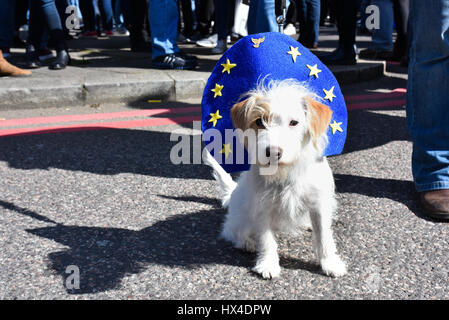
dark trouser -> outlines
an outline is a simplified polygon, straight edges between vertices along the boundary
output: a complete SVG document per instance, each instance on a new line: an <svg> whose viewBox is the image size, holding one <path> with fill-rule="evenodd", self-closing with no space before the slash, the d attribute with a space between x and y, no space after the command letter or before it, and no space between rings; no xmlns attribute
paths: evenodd
<svg viewBox="0 0 449 320"><path fill-rule="evenodd" d="M394 17L396 26L397 37L394 50L395 50L394 54L397 56L408 56L408 41L407 36L408 20L410 8L410 0L393 0Z"/></svg>
<svg viewBox="0 0 449 320"><path fill-rule="evenodd" d="M46 26L48 26L50 36L54 43L55 49L58 51L65 50L66 48L62 26L60 17L55 4L55 0L30 0L30 21L28 42L33 45L37 49L39 49L43 34Z"/></svg>
<svg viewBox="0 0 449 320"><path fill-rule="evenodd" d="M211 22L214 16L214 0L199 0L199 7L197 19L198 21L198 29L201 35L205 36L209 34L209 30L211 26Z"/></svg>
<svg viewBox="0 0 449 320"><path fill-rule="evenodd" d="M79 4L81 13L83 17L84 29L83 31L86 32L91 31L95 31L95 12L92 0L79 0Z"/></svg>
<svg viewBox="0 0 449 320"><path fill-rule="evenodd" d="M298 0L291 0L287 11L286 18L286 24L292 24L294 25L298 20L298 3L297 5Z"/></svg>
<svg viewBox="0 0 449 320"><path fill-rule="evenodd" d="M225 40L230 33L231 29L232 29L235 5L235 0L215 0L215 18L218 37L219 40Z"/></svg>
<svg viewBox="0 0 449 320"><path fill-rule="evenodd" d="M193 33L193 13L191 4L191 0L180 0L179 2L181 10L181 12L180 16L182 15L184 27L184 35L188 37L192 35ZM180 18L179 22L179 24L181 20Z"/></svg>
<svg viewBox="0 0 449 320"><path fill-rule="evenodd" d="M147 19L148 9L148 0L127 0L122 2L122 9L124 14L126 27L130 33L130 40L132 45L138 43L147 42L149 39L149 28Z"/></svg>
<svg viewBox="0 0 449 320"><path fill-rule="evenodd" d="M337 24L339 37L339 46L346 50L351 51L355 43L356 35L356 30L357 14L360 8L360 0L342 0L336 1L334 0L335 4Z"/></svg>
<svg viewBox="0 0 449 320"><path fill-rule="evenodd" d="M15 16L14 14L15 20L15 30L18 30L21 26L26 24L27 22L28 0L15 0Z"/></svg>
<svg viewBox="0 0 449 320"><path fill-rule="evenodd" d="M318 42L319 32L320 10L320 0L298 0L298 8L300 27L300 35L299 42L310 46Z"/></svg>

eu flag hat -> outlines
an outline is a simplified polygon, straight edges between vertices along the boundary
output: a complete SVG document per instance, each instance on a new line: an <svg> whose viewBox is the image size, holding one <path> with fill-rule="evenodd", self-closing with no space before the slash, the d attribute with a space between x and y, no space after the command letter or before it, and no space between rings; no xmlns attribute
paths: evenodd
<svg viewBox="0 0 449 320"><path fill-rule="evenodd" d="M321 100L320 102L329 106L332 111L332 118L327 133L329 143L324 151L323 156L337 155L342 152L346 138L347 126L347 111L343 95L336 79L330 70L312 53L298 42L286 35L275 32L248 35L241 39L225 52L214 68L205 87L202 100L202 129L205 136L208 129L216 129L225 137L225 129L234 129L230 111L234 104L238 102L245 93L256 88L261 79L265 81L292 79L305 83ZM240 142L234 140L229 143L223 143L221 151L213 155L227 172L245 171L249 169L247 154L243 163L238 163L235 150ZM212 150L208 146L213 141L205 141L207 149Z"/></svg>

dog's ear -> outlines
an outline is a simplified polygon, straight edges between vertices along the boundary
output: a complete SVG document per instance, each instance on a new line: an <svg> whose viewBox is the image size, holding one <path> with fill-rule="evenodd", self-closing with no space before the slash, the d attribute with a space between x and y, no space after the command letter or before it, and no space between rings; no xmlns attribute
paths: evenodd
<svg viewBox="0 0 449 320"><path fill-rule="evenodd" d="M325 133L330 123L332 115L331 109L327 106L310 98L306 98L307 103L310 115L310 129L315 142L319 137Z"/></svg>
<svg viewBox="0 0 449 320"><path fill-rule="evenodd" d="M246 105L249 99L247 99L242 101L235 104L231 109L231 114L234 126L236 128L243 130L243 131L247 129L247 114Z"/></svg>

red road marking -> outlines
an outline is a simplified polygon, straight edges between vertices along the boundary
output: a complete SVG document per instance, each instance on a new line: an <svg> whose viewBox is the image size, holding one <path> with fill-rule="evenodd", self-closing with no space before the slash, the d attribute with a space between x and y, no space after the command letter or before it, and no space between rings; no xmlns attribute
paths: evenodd
<svg viewBox="0 0 449 320"><path fill-rule="evenodd" d="M367 100L381 99L390 98L402 97L405 96L406 90L405 88L398 88L388 93L377 93L361 95L346 96L345 99L346 102L352 101Z"/></svg>
<svg viewBox="0 0 449 320"><path fill-rule="evenodd" d="M45 117L26 118L6 120L0 122L0 127L22 126L27 125L56 123L63 122L73 122L91 120L104 120L117 118L121 118L143 116L152 116L160 114L176 114L200 111L200 107L187 107L183 108L174 108L154 109L138 110L108 113L85 114L77 115L69 115Z"/></svg>
<svg viewBox="0 0 449 320"><path fill-rule="evenodd" d="M90 130L117 129L156 126L176 124L197 121L202 118L198 115L193 116L188 116L168 118L158 118L122 121L85 123L79 124L52 126L47 126L28 128L4 129L0 129L0 136L8 136L32 134L84 131ZM200 111L201 107L186 107L184 108L167 108L125 111L121 112L55 116L49 117L42 117L15 119L5 120L0 122L0 127L22 126L29 125L58 123L87 121L92 120L103 120L132 117L153 116L163 114L180 114ZM406 88L397 88L391 92L349 96L345 97L348 110L371 109L402 106L406 104L406 99L390 99L393 98L403 98L406 92ZM380 99L385 99L389 97L389 100L378 101L374 102L365 102L351 103L351 101L358 101Z"/></svg>
<svg viewBox="0 0 449 320"><path fill-rule="evenodd" d="M57 133L62 132L90 131L91 130L116 129L120 129L140 127L156 126L177 124L191 122L200 120L200 116L196 115L197 116L188 116L169 118L157 118L137 120L110 122L101 122L93 123L77 124L62 126L52 126L28 128L6 129L0 130L0 136L9 136L33 134Z"/></svg>
<svg viewBox="0 0 449 320"><path fill-rule="evenodd" d="M405 105L406 104L406 100L404 99L400 99L402 100L390 100L375 102L368 102L356 103L348 104L347 107L348 110L356 110L372 108L373 109L392 107L400 107Z"/></svg>

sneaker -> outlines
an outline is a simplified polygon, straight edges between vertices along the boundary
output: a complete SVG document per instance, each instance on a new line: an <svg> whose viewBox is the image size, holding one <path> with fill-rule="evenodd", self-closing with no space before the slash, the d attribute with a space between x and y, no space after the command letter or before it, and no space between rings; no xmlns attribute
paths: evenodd
<svg viewBox="0 0 449 320"><path fill-rule="evenodd" d="M106 36L113 36L114 34L115 33L111 30L106 30L105 32Z"/></svg>
<svg viewBox="0 0 449 320"><path fill-rule="evenodd" d="M122 35L129 35L129 31L127 30L125 26L122 25L117 28L117 32Z"/></svg>
<svg viewBox="0 0 449 320"><path fill-rule="evenodd" d="M287 25L284 29L284 34L290 36L292 36L296 34L296 29L295 25L290 23L290 24Z"/></svg>
<svg viewBox="0 0 449 320"><path fill-rule="evenodd" d="M200 40L196 41L196 44L201 47L212 48L216 47L218 39L218 35L216 34L215 34L207 38L204 38ZM231 43L231 37L229 36L227 36L226 43L229 44Z"/></svg>
<svg viewBox="0 0 449 320"><path fill-rule="evenodd" d="M159 69L170 69L185 70L189 70L193 69L198 65L196 60L187 59L179 54L173 53L175 54L169 54L157 57L152 61L152 67Z"/></svg>
<svg viewBox="0 0 449 320"><path fill-rule="evenodd" d="M227 49L227 45L226 41L222 40L218 40L217 44L213 49L212 47L211 53L214 54L220 54L224 53Z"/></svg>
<svg viewBox="0 0 449 320"><path fill-rule="evenodd" d="M39 50L38 57L39 61L43 62L50 59L54 58L53 52L47 48L46 48Z"/></svg>
<svg viewBox="0 0 449 320"><path fill-rule="evenodd" d="M201 47L212 48L214 48L217 44L218 38L218 34L214 34L206 38L201 39L196 42L197 45Z"/></svg>

